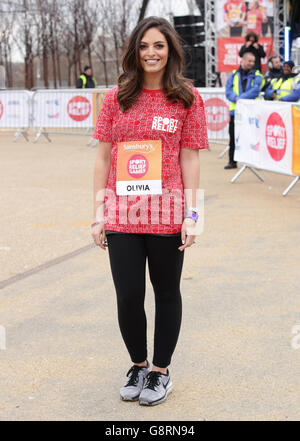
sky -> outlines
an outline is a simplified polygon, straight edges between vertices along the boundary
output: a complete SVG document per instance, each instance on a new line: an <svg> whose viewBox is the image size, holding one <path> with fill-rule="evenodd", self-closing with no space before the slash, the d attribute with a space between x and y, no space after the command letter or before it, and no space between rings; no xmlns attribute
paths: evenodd
<svg viewBox="0 0 300 441"><path fill-rule="evenodd" d="M147 12L146 16L156 15L160 15L162 11L162 9L166 7L161 5L168 3L167 4L170 9L175 16L178 15L178 16L183 15L188 15L189 11L187 3L185 0L162 0L150 0L149 6Z"/></svg>

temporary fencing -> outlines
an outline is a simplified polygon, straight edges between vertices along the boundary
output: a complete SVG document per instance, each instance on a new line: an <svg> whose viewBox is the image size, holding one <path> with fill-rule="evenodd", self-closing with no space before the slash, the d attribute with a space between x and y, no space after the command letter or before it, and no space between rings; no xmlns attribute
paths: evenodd
<svg viewBox="0 0 300 441"><path fill-rule="evenodd" d="M229 102L226 98L225 93L225 88L197 88L205 104L206 116L208 135L209 140L213 141L216 143L227 144L229 137Z"/></svg>
<svg viewBox="0 0 300 441"><path fill-rule="evenodd" d="M31 117L32 111L31 107L32 103L32 97L33 93L25 90L14 90L10 91L2 90L0 92L0 132L6 131L10 132L14 132L15 140L22 134L28 142L28 130L31 124Z"/></svg>
<svg viewBox="0 0 300 441"><path fill-rule="evenodd" d="M104 99L105 95L109 89L41 89L34 92L22 91L0 91L0 128L14 128L20 133L27 133L28 128L32 128L35 132L34 143L43 135L50 141L53 134L91 135ZM209 140L217 143L228 144L229 107L224 88L198 88L205 105Z"/></svg>
<svg viewBox="0 0 300 441"><path fill-rule="evenodd" d="M238 100L235 116L235 135L236 141L235 160L244 164L231 181L234 182L248 166L261 180L262 178L255 169L262 169L290 175L296 177L283 194L287 194L299 179L300 171L300 107L295 103L271 102L260 100ZM98 142L91 137L106 93L110 89L43 89L32 92L22 90L0 91L0 131L15 131L15 141L22 133L28 141L28 129L35 131L34 143L43 135L50 141L53 134L89 135L89 144ZM209 142L223 144L227 147L220 156L224 154L228 147L229 103L225 96L225 88L197 88L205 105Z"/></svg>
<svg viewBox="0 0 300 441"><path fill-rule="evenodd" d="M102 105L103 100L108 89L89 89L79 90L65 89L57 90L38 90L33 94L32 103L32 127L37 132L33 142L36 142L43 134L50 142L50 135L55 134L92 135L93 129L96 123L97 117Z"/></svg>
<svg viewBox="0 0 300 441"><path fill-rule="evenodd" d="M256 169L264 170L294 176L294 178L292 182L283 193L284 197L288 192L298 182L300 173L300 105L296 103L259 101L247 100L239 100L236 107L235 116L235 150L234 159L244 165L232 179L231 182L235 182L245 169L250 168L263 181L262 177L257 173Z"/></svg>

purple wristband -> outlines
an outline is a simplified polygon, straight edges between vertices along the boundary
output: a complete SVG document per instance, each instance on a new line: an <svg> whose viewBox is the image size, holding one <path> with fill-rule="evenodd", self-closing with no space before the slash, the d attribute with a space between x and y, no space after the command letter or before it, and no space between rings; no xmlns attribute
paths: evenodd
<svg viewBox="0 0 300 441"><path fill-rule="evenodd" d="M196 222L198 221L198 214L195 212L189 211L191 212L186 212L185 217L186 218L190 218Z"/></svg>

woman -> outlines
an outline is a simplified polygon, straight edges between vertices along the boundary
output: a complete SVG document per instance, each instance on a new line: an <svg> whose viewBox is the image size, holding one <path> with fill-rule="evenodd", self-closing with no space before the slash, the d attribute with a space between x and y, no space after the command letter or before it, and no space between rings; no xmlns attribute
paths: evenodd
<svg viewBox="0 0 300 441"><path fill-rule="evenodd" d="M166 19L151 17L140 22L131 34L123 60L123 73L118 80L118 86L107 92L93 136L100 141L95 167L94 184L94 213L95 221L92 225L92 235L96 244L104 249L108 246L111 269L117 296L118 316L120 330L133 364L127 374L126 382L120 391L121 399L133 401L138 400L140 404L149 405L158 404L165 400L172 388L168 367L178 339L182 313L180 281L185 249L193 244L195 235L188 233L197 220L196 191L199 185L199 165L198 150L208 147L203 103L199 94L182 75L183 52L176 33ZM146 257L148 261L150 279L154 289L156 306L153 365L151 370L147 359L146 318L144 308ZM190 190L184 201L184 189ZM185 202L187 211L184 216Z"/></svg>

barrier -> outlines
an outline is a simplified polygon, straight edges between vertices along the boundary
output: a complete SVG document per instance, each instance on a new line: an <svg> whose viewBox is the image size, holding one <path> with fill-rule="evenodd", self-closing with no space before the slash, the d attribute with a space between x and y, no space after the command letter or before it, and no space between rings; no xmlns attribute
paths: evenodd
<svg viewBox="0 0 300 441"><path fill-rule="evenodd" d="M225 149L217 157L222 158L229 149L229 102L226 98L225 93L225 88L197 88L203 99L205 105L208 137L208 140L216 144L226 145Z"/></svg>
<svg viewBox="0 0 300 441"><path fill-rule="evenodd" d="M38 132L34 140L35 143L42 134L50 141L49 134L52 133L90 135L94 126L104 98L108 89L87 89L83 90L79 89L53 90L46 90L42 89L34 93L33 102L33 127L37 128ZM218 141L224 144L228 144L229 105L226 99L224 88L197 88L202 97L205 105L208 131L208 138L214 142ZM85 127L84 131L77 130ZM60 129L58 132L52 129ZM89 144L94 143L91 139Z"/></svg>
<svg viewBox="0 0 300 441"><path fill-rule="evenodd" d="M203 100L205 105L208 136L209 140L221 140L227 143L229 138L228 132L229 128L229 102L226 98L225 93L225 88L197 88Z"/></svg>
<svg viewBox="0 0 300 441"><path fill-rule="evenodd" d="M29 141L27 132L30 126L30 121L32 97L33 93L25 90L0 90L0 131L13 131L15 137L14 142L22 134L28 142Z"/></svg>
<svg viewBox="0 0 300 441"><path fill-rule="evenodd" d="M244 165L230 181L234 183L247 167L259 178L263 181L256 169L286 174L295 177L291 183L283 193L284 197L300 179L300 107L297 103L271 102L260 100L239 100L236 107L235 116L235 131L236 143L234 159ZM56 134L90 135L89 145L96 145L97 141L91 137L106 93L110 89L44 89L33 92L21 90L10 90L0 91L0 131L14 131L16 141L22 133L28 142L28 129L33 128L37 132L33 142L37 142L40 136L44 135L50 143L50 134ZM215 143L228 144L229 104L225 96L225 88L197 88L204 101L205 107L209 140ZM220 158L227 151L228 147L219 156Z"/></svg>
<svg viewBox="0 0 300 441"><path fill-rule="evenodd" d="M37 132L33 142L36 142L43 134L50 143L50 134L64 134L87 135L91 136L105 95L108 89L58 89L54 90L45 89L34 92L32 100L32 126Z"/></svg>
<svg viewBox="0 0 300 441"><path fill-rule="evenodd" d="M300 147L299 143L300 123L300 107L297 103L260 101L246 100L239 100L236 107L235 116L235 149L234 160L243 164L242 169L232 178L231 182L235 182L247 167L250 169L262 180L255 169L259 169L288 175L296 177L283 193L284 197L298 181L300 173Z"/></svg>
<svg viewBox="0 0 300 441"><path fill-rule="evenodd" d="M27 130L30 126L35 132L34 143L43 135L50 141L50 134L64 134L87 135L91 136L105 95L108 89L42 89L34 92L22 91L4 91L0 93L0 127L16 127L18 134L22 133L27 136ZM197 88L204 101L209 140L217 143L228 144L229 107L229 103L226 98L224 88ZM94 143L94 140L90 140L89 144ZM11 105L12 112L8 109Z"/></svg>

